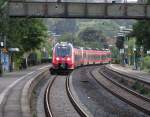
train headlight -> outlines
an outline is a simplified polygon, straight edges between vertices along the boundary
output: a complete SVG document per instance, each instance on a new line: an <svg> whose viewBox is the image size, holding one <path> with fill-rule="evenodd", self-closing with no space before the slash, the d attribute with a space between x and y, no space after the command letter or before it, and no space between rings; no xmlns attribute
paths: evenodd
<svg viewBox="0 0 150 117"><path fill-rule="evenodd" d="M72 59L68 57L67 60L68 61L70 61Z"/></svg>
<svg viewBox="0 0 150 117"><path fill-rule="evenodd" d="M61 59L58 57L56 57L56 60L59 61Z"/></svg>

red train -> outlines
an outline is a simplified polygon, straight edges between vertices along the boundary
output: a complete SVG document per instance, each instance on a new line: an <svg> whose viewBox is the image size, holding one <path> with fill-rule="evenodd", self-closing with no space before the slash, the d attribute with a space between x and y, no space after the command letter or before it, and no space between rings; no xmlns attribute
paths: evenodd
<svg viewBox="0 0 150 117"><path fill-rule="evenodd" d="M72 70L79 66L83 65L94 64L102 64L111 62L111 52L107 51L97 50L85 49L81 48L77 48L73 47L73 45L69 43L63 42L59 43L57 43L53 49L52 64L52 68L50 68L50 71L53 75L55 72L59 72L63 70L67 71L68 70Z"/></svg>

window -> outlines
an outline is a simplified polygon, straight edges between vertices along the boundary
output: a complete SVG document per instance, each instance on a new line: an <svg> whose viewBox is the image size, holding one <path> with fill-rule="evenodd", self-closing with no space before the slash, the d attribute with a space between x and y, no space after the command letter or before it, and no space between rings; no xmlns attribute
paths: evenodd
<svg viewBox="0 0 150 117"><path fill-rule="evenodd" d="M69 46L57 46L55 52L56 52L56 56L65 57L66 56L70 56L71 54L71 47Z"/></svg>

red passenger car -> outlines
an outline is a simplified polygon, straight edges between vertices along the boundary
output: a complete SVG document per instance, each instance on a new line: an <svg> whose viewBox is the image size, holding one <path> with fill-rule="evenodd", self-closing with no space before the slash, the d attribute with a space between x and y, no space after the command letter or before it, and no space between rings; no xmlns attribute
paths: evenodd
<svg viewBox="0 0 150 117"><path fill-rule="evenodd" d="M50 70L52 74L56 72L72 70L79 66L83 65L94 64L109 63L111 60L111 52L107 51L95 50L88 49L78 48L73 47L73 45L69 43L63 42L56 44L53 49L52 64L52 68L50 68Z"/></svg>

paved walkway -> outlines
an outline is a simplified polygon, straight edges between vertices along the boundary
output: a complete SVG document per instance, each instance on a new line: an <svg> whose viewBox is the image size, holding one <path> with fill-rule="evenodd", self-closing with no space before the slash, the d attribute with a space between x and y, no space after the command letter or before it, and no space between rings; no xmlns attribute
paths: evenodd
<svg viewBox="0 0 150 117"><path fill-rule="evenodd" d="M122 74L127 74L134 77L138 77L139 78L147 81L150 82L150 73L149 73L142 71L136 70L132 70L132 68L128 67L123 67L117 64L109 64L111 65L107 65L107 67L119 72L124 73Z"/></svg>
<svg viewBox="0 0 150 117"><path fill-rule="evenodd" d="M6 90L6 86L7 87L11 84L18 79L19 79L29 73L31 73L35 71L35 70L42 69L42 67L45 67L47 65L38 65L36 66L30 67L24 70L18 71L13 72L3 73L2 77L0 77L0 95L5 88ZM50 64L46 64L48 65Z"/></svg>

